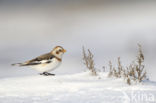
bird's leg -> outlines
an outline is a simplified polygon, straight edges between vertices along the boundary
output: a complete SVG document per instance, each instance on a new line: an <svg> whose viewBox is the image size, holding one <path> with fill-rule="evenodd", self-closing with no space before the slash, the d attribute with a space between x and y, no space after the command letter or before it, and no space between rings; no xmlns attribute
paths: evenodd
<svg viewBox="0 0 156 103"><path fill-rule="evenodd" d="M48 76L48 73L46 72L42 72L44 73L40 73L40 75Z"/></svg>
<svg viewBox="0 0 156 103"><path fill-rule="evenodd" d="M56 74L52 74L47 72L42 72L44 73L40 73L40 75L49 76L49 75L54 76Z"/></svg>
<svg viewBox="0 0 156 103"><path fill-rule="evenodd" d="M45 76L48 76L49 75L48 72L43 72L44 77Z"/></svg>
<svg viewBox="0 0 156 103"><path fill-rule="evenodd" d="M55 76L55 74L49 73L47 71L48 75Z"/></svg>

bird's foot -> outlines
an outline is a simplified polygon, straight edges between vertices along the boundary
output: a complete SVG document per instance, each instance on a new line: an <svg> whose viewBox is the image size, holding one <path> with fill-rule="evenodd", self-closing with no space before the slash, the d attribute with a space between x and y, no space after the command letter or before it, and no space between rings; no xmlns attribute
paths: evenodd
<svg viewBox="0 0 156 103"><path fill-rule="evenodd" d="M49 76L55 76L55 74L53 74L46 72L42 72L44 73L40 73L40 75Z"/></svg>
<svg viewBox="0 0 156 103"><path fill-rule="evenodd" d="M51 76L55 76L55 74L50 73L46 73Z"/></svg>

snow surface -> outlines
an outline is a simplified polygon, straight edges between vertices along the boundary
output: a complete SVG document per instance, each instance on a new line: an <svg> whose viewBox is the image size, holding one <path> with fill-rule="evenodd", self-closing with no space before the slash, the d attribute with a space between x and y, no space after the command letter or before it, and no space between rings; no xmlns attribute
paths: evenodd
<svg viewBox="0 0 156 103"><path fill-rule="evenodd" d="M90 76L90 72L83 72L81 73L65 75L47 76L42 76L38 75L21 77L3 78L0 81L0 103L155 103L156 101L156 82L143 82L145 83L130 86L125 83L122 79L109 78L107 77L107 73L99 73L99 76Z"/></svg>

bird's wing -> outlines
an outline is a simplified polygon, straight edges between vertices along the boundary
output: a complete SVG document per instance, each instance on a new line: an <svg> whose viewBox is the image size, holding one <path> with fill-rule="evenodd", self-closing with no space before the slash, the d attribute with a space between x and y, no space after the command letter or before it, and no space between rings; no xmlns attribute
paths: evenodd
<svg viewBox="0 0 156 103"><path fill-rule="evenodd" d="M50 63L52 58L56 57L50 53L46 53L48 54L44 54L33 59L25 62L20 65L23 66L27 66L41 64L46 63Z"/></svg>

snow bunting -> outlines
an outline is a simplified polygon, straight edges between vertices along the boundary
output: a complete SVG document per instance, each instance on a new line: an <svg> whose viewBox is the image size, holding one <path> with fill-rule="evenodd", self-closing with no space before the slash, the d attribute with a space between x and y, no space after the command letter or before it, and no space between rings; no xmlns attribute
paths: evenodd
<svg viewBox="0 0 156 103"><path fill-rule="evenodd" d="M56 46L51 52L44 54L33 59L25 62L23 63L16 63L11 65L26 66L28 66L40 72L40 75L46 75L44 76L52 75L56 75L54 74L48 73L58 67L61 63L63 54L67 51L62 47L60 46Z"/></svg>

